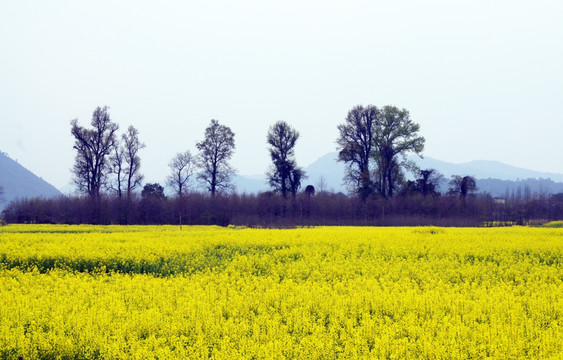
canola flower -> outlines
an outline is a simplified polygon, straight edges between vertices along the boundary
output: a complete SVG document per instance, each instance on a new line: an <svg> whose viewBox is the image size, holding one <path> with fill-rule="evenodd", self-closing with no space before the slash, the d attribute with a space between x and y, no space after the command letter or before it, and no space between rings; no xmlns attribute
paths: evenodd
<svg viewBox="0 0 563 360"><path fill-rule="evenodd" d="M283 230L201 227L141 226L93 226L11 225L0 228L0 359L170 359L174 358L213 359L559 359L563 358L563 228L382 228L326 227Z"/></svg>

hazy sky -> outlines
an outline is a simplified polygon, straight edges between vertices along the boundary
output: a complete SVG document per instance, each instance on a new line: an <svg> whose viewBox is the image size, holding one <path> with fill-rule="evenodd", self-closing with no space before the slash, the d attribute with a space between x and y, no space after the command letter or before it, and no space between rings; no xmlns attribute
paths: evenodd
<svg viewBox="0 0 563 360"><path fill-rule="evenodd" d="M348 110L357 104L394 105L408 109L426 139L425 155L446 161L495 160L536 170L563 173L563 1L484 1L326 1L212 1L44 1L8 0L0 2L0 149L57 187L68 185L74 158L70 121L75 118L87 125L96 106L109 106L112 119L124 130L130 125L137 127L146 146L141 155L146 182L163 182L168 172L167 163L176 152L194 149L212 118L233 128L237 148L231 164L242 174L263 174L270 164L265 142L267 128L277 120L286 120L302 134L296 149L297 162L303 167L335 148L338 124L343 122Z"/></svg>

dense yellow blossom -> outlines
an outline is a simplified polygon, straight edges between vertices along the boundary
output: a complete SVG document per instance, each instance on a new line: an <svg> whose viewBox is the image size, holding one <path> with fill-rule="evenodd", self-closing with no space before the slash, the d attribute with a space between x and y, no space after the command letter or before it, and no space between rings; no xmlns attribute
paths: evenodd
<svg viewBox="0 0 563 360"><path fill-rule="evenodd" d="M0 359L130 359L210 358L215 359L487 359L563 359L563 228L379 228L327 227L284 230L201 227L179 227L10 225L0 228Z"/></svg>

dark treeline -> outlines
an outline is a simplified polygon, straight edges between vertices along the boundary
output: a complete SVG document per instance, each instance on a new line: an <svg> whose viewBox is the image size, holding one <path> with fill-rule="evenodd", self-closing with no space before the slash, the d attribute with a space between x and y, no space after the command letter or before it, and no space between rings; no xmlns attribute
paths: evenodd
<svg viewBox="0 0 563 360"><path fill-rule="evenodd" d="M267 150L272 161L266 175L271 191L257 194L237 194L231 181L235 171L229 162L235 150L235 135L229 127L213 119L205 130L203 139L196 144L197 155L187 150L176 154L169 163L170 172L166 183L175 195L166 197L163 186L157 183L142 184L140 151L147 146L140 140L138 130L130 125L124 134L119 135L119 125L111 120L107 107L95 109L89 126L81 126L76 119L71 122L71 133L74 138L75 161L73 169L73 180L81 196L16 201L9 204L2 214L3 221L14 223L116 224L237 225L265 227L280 227L326 225L404 225L481 226L485 224L524 224L563 218L563 196L517 192L502 199L495 199L487 195L479 195L475 177L468 175L454 175L449 180L447 193L439 192L446 180L436 169L419 169L406 157L410 152L421 156L425 143L418 124L412 121L408 110L390 106L358 105L350 110L338 129L339 136L336 140L338 159L346 165L345 183L349 186L349 194L316 191L312 185L301 188L308 174L296 163L295 146L300 137L299 132L285 121L276 121L266 133ZM194 177L208 191L195 193L189 187ZM414 174L414 180L407 180L406 173Z"/></svg>
<svg viewBox="0 0 563 360"><path fill-rule="evenodd" d="M372 197L365 199L340 193L321 192L316 194L309 192L302 192L291 198L285 198L278 193L267 192L258 194L219 194L215 196L205 193L191 193L178 197L167 197L160 195L133 196L128 200L114 196L103 196L99 202L94 202L88 197L63 197L56 199L31 199L12 202L3 212L3 219L10 223L112 224L230 225L238 225L258 227L282 227L328 225L363 225L386 226L429 225L444 226L474 226L514 224L527 224L563 218L563 194L546 197L537 197L529 200L511 199L495 199L489 196L468 196L464 198L452 195L436 196L425 196L418 194L401 194L392 198Z"/></svg>

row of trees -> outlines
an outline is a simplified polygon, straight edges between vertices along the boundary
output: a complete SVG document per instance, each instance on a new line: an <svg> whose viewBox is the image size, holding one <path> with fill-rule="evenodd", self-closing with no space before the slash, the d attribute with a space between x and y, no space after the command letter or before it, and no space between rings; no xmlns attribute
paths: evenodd
<svg viewBox="0 0 563 360"><path fill-rule="evenodd" d="M393 197L405 181L404 170L415 170L415 165L407 160L406 155L411 152L421 156L426 140L419 134L420 126L412 121L407 110L391 106L385 106L380 109L372 105L364 106L358 105L349 111L344 123L338 126L339 136L336 141L339 154L339 160L347 164L346 180L363 200L374 193L386 198ZM74 148L76 152L75 164L73 168L74 180L80 191L94 199L98 199L103 189L107 189L121 197L125 194L129 198L132 192L140 186L143 179L140 169L139 151L146 146L139 140L138 130L131 126L119 137L117 133L119 126L110 119L107 107L97 107L92 115L91 128L81 127L76 119L71 122L71 132L75 139ZM204 139L195 145L199 152L196 157L187 151L176 154L169 163L170 173L166 183L173 188L177 196L183 196L187 190L190 178L197 173L197 178L205 185L212 196L221 191L232 189L231 178L234 171L229 162L235 150L234 134L231 129L213 119L205 131ZM299 136L299 132L284 121L278 121L269 128L266 138L272 164L266 175L271 188L285 199L290 193L294 198L307 174L297 164L295 157L295 146Z"/></svg>
<svg viewBox="0 0 563 360"><path fill-rule="evenodd" d="M448 222L443 219L463 218L475 225L486 220L518 221L531 214L548 218L559 213L560 206L542 205L540 210L522 210L522 203L512 202L519 211L497 210L490 197L477 198L473 195L477 189L475 179L470 176L453 176L449 182L449 191L442 197L444 177L434 169L419 169L406 159L409 152L421 156L426 140L419 134L420 126L412 121L407 110L391 106L378 107L358 105L349 111L343 123L338 126L339 135L336 141L340 161L346 164L345 180L352 190L350 195L321 192L316 195L314 186L308 185L304 192L299 192L306 175L295 159L295 148L300 133L284 121L275 122L266 133L266 144L272 162L266 176L272 191L260 194L240 196L233 192L231 181L234 171L229 162L235 150L235 133L228 127L213 119L205 130L204 139L196 143L197 155L187 151L178 153L169 161L170 172L165 183L175 192L173 198L167 198L161 184L144 184L139 153L146 145L140 141L138 130L130 125L123 134L119 134L119 126L111 120L107 107L95 109L89 127L80 126L77 119L70 122L76 153L73 176L78 189L86 198L48 200L24 200L11 204L3 216L10 221L114 223L216 223L223 224L226 219L241 224L265 223L322 224L362 223L389 224L390 219L404 216L422 218L435 224ZM191 191L189 185L194 176L206 187L208 195ZM415 175L414 180L405 180L407 170Z"/></svg>
<svg viewBox="0 0 563 360"><path fill-rule="evenodd" d="M105 189L121 198L124 194L129 199L133 191L140 187L143 179L140 169L141 161L138 152L146 146L139 139L139 131L131 125L124 134L118 136L119 126L111 120L107 107L97 107L94 112L90 123L91 128L81 126L75 118L71 123L71 132L75 140L73 147L76 151L75 162L73 169L74 180L79 191L98 201ZM198 180L205 184L211 196L226 190L234 190L231 181L234 170L229 163L235 149L234 133L229 127L221 124L216 120L211 120L210 124L205 130L204 139L196 144L199 154L193 155L189 150L175 154L169 164L170 172L166 183L173 189L177 196L184 196L187 192L190 179L196 173ZM267 175L269 183L274 191L281 193L284 198L289 194L296 195L305 176L304 171L296 165L294 149L299 133L284 121L279 121L269 128L267 139L270 154L273 164Z"/></svg>
<svg viewBox="0 0 563 360"><path fill-rule="evenodd" d="M108 189L113 190L120 198L124 190L129 198L133 191L140 186L143 177L140 173L140 158L137 152L146 146L139 141L138 130L131 126L119 139L117 135L119 126L111 121L107 107L102 108L98 107L94 111L91 121L91 129L79 125L77 118L71 121L71 133L76 140L73 147L76 151L75 162L73 169L73 179L79 191L94 199L99 199L103 190ZM115 179L110 179L110 174L115 174Z"/></svg>
<svg viewBox="0 0 563 360"><path fill-rule="evenodd" d="M75 162L73 169L73 179L79 191L97 201L106 189L120 198L125 194L127 198L131 198L132 193L142 185L143 176L140 171L141 163L139 152L146 145L139 140L139 131L132 126L128 126L127 132L118 137L119 126L111 120L107 107L97 107L94 112L90 123L91 128L81 126L75 118L71 123L71 132L75 140L73 147L76 151ZM219 124L217 120L212 120L210 125L206 130L205 139L196 145L200 153L198 158L193 157L189 151L177 154L170 162L171 173L168 178L169 183L181 196L185 191L188 180L195 170L197 165L201 171L198 176L201 180L207 183L209 190L213 196L219 189L228 188L230 175L234 172L227 162L234 152L234 135L230 128Z"/></svg>
<svg viewBox="0 0 563 360"><path fill-rule="evenodd" d="M180 197L168 197L164 195L162 186L147 183L140 195L135 193L128 199L115 196L103 196L95 208L90 197L63 197L55 199L26 199L11 202L3 212L3 219L10 223L62 223L77 224L86 223L109 224L143 224L208 225L213 224L225 226L230 224L247 226L272 227L327 225L394 225L479 226L490 224L528 224L534 221L545 221L563 218L563 196L540 197L527 201L509 200L499 202L488 196L470 196L464 199L458 196L424 196L419 193L400 193L392 198L371 196L364 200L357 196L350 196L340 193L318 192L314 195L308 192L300 192L294 197L283 198L282 194L271 192L253 194L219 193L215 196L205 193L190 192Z"/></svg>

